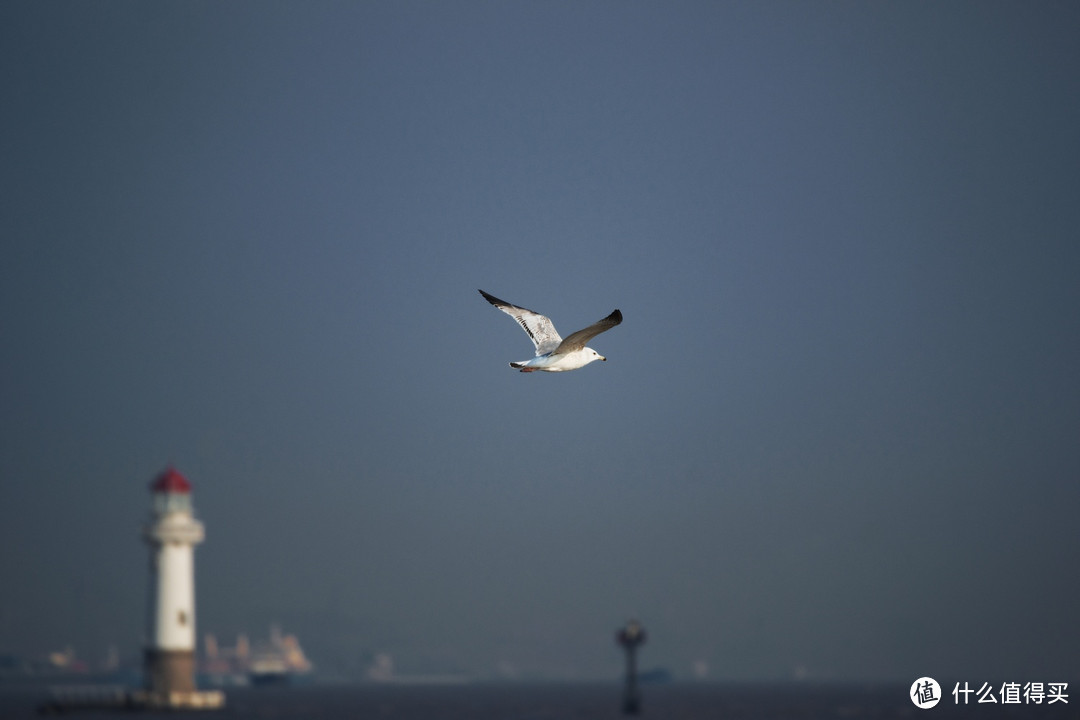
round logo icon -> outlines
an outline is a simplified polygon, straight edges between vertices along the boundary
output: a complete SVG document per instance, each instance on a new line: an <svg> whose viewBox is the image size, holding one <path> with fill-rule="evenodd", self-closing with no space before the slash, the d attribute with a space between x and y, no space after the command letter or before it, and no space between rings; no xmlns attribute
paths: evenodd
<svg viewBox="0 0 1080 720"><path fill-rule="evenodd" d="M939 684L933 678L927 677L923 677L918 679L912 684L910 692L910 697L913 703L921 709L928 709L937 705L941 698L941 690Z"/></svg>

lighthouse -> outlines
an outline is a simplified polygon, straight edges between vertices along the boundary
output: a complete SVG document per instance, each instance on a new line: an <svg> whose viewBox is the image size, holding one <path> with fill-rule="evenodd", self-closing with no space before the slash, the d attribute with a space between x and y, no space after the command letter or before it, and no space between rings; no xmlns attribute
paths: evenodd
<svg viewBox="0 0 1080 720"><path fill-rule="evenodd" d="M152 510L150 520L143 528L142 537L150 547L150 577L146 643L144 651L145 688L130 691L107 688L100 692L86 685L54 689L49 700L39 708L42 713L62 713L74 710L109 710L130 709L145 711L218 710L225 706L225 695L221 690L197 691L195 685L194 546L204 540L203 525L194 518L191 502L191 486L179 472L169 467L151 482Z"/></svg>
<svg viewBox="0 0 1080 720"><path fill-rule="evenodd" d="M152 515L142 534L150 549L150 575L147 642L144 659L147 692L162 698L178 698L194 694L195 644L194 547L204 540L203 524L194 518L191 500L191 484L171 466L154 479L150 487L152 495Z"/></svg>

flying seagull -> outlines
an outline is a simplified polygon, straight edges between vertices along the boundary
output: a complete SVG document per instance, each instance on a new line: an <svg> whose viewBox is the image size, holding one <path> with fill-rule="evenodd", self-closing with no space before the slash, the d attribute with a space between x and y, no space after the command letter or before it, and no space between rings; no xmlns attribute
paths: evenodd
<svg viewBox="0 0 1080 720"><path fill-rule="evenodd" d="M536 357L526 361L509 363L511 367L527 372L541 371L550 372L560 372L578 369L596 360L607 361L593 349L586 347L586 343L595 336L614 327L622 322L622 313L617 309L603 319L562 339L549 318L533 311L505 302L479 289L482 296L494 306L514 318L526 331L536 348Z"/></svg>

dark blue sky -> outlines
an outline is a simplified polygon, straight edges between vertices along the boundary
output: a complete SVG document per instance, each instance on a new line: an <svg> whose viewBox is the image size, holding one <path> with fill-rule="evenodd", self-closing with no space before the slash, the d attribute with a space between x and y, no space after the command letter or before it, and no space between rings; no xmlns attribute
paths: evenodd
<svg viewBox="0 0 1080 720"><path fill-rule="evenodd" d="M1073 3L643 2L7 3L0 7L0 76L3 92L0 297L0 652L35 654L69 644L93 660L110 642L135 655L143 626L147 550L138 541L152 477L171 462L191 480L208 539L197 551L198 631L262 636L272 620L297 633L318 665L358 676L373 652L390 652L402 670L611 678L620 668L612 630L635 614L651 633L641 661L687 677L697 661L716 679L774 678L1077 681L1080 478L1080 8ZM626 321L590 344L610 360L565 375L519 375L506 364L529 356L528 337L476 293L477 288L550 315L564 335L621 308Z"/></svg>

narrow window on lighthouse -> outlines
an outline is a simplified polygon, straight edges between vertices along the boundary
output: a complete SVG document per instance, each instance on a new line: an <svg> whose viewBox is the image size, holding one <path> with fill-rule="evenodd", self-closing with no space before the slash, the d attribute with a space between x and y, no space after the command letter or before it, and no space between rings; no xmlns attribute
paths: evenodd
<svg viewBox="0 0 1080 720"><path fill-rule="evenodd" d="M178 621L181 626L186 625L187 620L187 616L184 610L178 610Z"/></svg>

